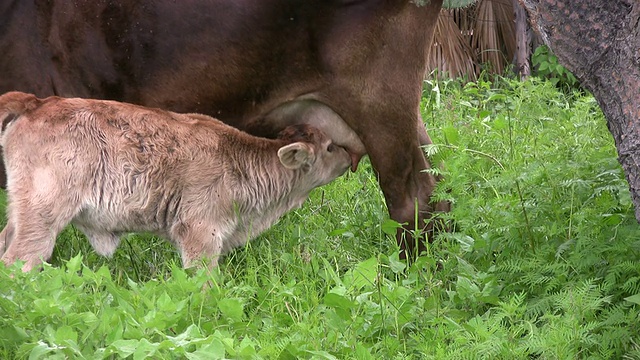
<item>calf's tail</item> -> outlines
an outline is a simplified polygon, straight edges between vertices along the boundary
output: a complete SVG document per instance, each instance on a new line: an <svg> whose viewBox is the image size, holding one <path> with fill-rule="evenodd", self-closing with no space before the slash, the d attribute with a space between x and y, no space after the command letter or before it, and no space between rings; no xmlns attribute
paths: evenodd
<svg viewBox="0 0 640 360"><path fill-rule="evenodd" d="M38 106L40 101L34 95L20 92L8 92L1 96L0 97L0 124L1 122L0 134L3 133L8 125L25 113L34 109Z"/></svg>

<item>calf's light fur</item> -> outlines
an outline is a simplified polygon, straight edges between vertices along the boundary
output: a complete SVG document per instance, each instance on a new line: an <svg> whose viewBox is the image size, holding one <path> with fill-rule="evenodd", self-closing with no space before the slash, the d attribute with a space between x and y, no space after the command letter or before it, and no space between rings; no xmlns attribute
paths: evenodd
<svg viewBox="0 0 640 360"><path fill-rule="evenodd" d="M117 102L53 97L39 99L30 94L11 92L0 97L1 142L8 176L8 223L0 235L0 253L4 262L9 265L19 259L25 261L23 270L28 271L50 257L58 234L70 222L85 233L97 253L110 257L118 246L122 234L130 232L151 232L171 240L180 252L185 268L202 258L210 259L210 266L215 266L219 255L246 242L270 226L284 213L301 205L313 188L326 184L345 172L351 164L350 155L318 130L308 125L289 126L274 140L254 137L206 116L198 114L181 114Z"/></svg>

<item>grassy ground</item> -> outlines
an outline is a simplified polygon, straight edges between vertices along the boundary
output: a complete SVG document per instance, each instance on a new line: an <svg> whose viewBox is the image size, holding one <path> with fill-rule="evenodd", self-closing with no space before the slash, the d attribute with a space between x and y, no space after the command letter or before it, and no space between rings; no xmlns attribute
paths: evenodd
<svg viewBox="0 0 640 360"><path fill-rule="evenodd" d="M453 200L456 231L440 236L425 255L410 266L400 261L392 237L395 224L389 221L382 196L369 164L314 193L302 209L288 214L275 226L246 247L230 253L212 273L180 270L178 256L167 243L149 236L126 237L113 260L97 256L78 232L70 227L60 236L51 264L42 271L25 274L0 266L0 358L170 358L183 359L241 358L290 359L640 359L640 228L634 218L629 194L604 118L591 95L561 93L548 83L533 80L523 83L506 80L461 85L454 81L426 82L422 106L424 118L437 145L425 149L437 163L443 161L446 179L436 195Z"/></svg>

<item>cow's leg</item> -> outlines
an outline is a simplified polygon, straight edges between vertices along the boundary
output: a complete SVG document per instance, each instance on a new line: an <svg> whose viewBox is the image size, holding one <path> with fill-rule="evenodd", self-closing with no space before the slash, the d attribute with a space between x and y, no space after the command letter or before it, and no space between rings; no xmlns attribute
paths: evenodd
<svg viewBox="0 0 640 360"><path fill-rule="evenodd" d="M199 265L203 260L209 269L217 266L219 256L221 255L223 248L223 243L220 230L202 220L192 220L190 221L182 221L181 223L174 225L170 231L170 236L181 254L183 267L187 268Z"/></svg>
<svg viewBox="0 0 640 360"><path fill-rule="evenodd" d="M365 133L374 135L364 136L363 141L369 154L371 162L379 177L379 182L384 195L391 218L402 224L402 228L398 230L397 241L403 257L424 249L424 237L431 239L434 229L434 225L431 219L435 209L435 205L430 203L430 198L437 182L436 177L423 170L431 168L420 145L431 143L422 124L417 130L418 119L416 114L406 114L391 121L370 121L369 125L376 126ZM420 239L412 237L414 229L421 233Z"/></svg>

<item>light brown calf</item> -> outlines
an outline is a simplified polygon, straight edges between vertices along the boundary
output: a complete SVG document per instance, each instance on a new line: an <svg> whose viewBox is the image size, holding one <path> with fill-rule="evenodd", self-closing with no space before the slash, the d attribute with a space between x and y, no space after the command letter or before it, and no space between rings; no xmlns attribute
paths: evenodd
<svg viewBox="0 0 640 360"><path fill-rule="evenodd" d="M137 231L154 233L171 240L181 253L183 265L189 267L204 257L215 267L219 255L246 242L266 229L288 210L301 205L313 188L326 184L345 172L351 164L350 155L318 130L308 125L289 126L274 140L253 137L207 116L196 114L181 114L117 102L53 97L39 99L30 94L11 92L0 97L1 140L8 177L8 224L0 235L0 253L6 265L24 259L23 271L28 271L50 257L58 234L67 224L72 223L86 234L97 253L110 257L118 246L121 234Z"/></svg>

